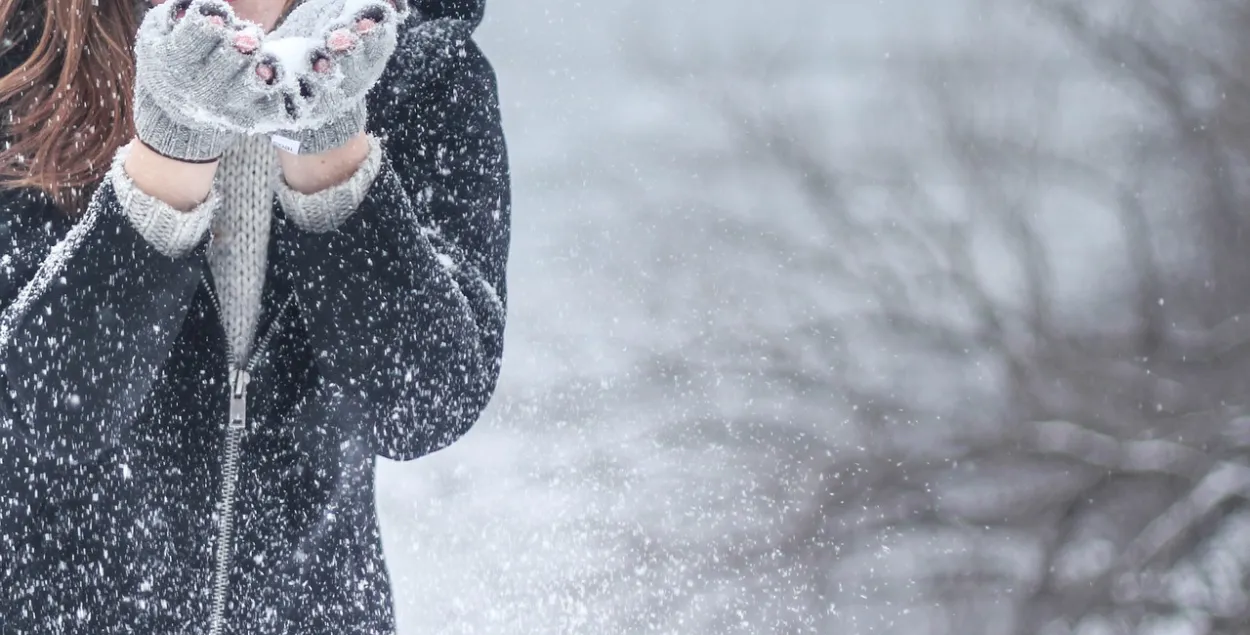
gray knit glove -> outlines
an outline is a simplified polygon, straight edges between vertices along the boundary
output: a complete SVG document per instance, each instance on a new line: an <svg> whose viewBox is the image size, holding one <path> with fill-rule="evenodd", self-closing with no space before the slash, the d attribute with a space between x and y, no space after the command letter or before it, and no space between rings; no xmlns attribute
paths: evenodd
<svg viewBox="0 0 1250 635"><path fill-rule="evenodd" d="M286 126L275 133L275 144L289 151L306 154L323 152L340 146L364 129L366 117L365 95L381 76L396 46L398 27L409 17L408 0L306 0L294 10L270 36L267 47L282 50L281 60L293 70L281 82L287 97L289 119Z"/></svg>
<svg viewBox="0 0 1250 635"><path fill-rule="evenodd" d="M223 0L171 0L149 10L140 27L136 42L135 121L138 138L146 145L165 156L190 161L206 161L218 158L240 133L250 131L263 121L276 121L285 106L273 76L282 74L280 60L258 55L265 38L260 26L239 19Z"/></svg>

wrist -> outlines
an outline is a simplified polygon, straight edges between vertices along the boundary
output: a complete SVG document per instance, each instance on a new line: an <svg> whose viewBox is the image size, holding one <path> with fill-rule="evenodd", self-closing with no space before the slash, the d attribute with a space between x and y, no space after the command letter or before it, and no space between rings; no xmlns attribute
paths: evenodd
<svg viewBox="0 0 1250 635"><path fill-rule="evenodd" d="M131 143L123 168L138 189L180 211L191 211L209 196L218 163L191 163L170 158L154 150L136 138L137 143Z"/></svg>
<svg viewBox="0 0 1250 635"><path fill-rule="evenodd" d="M169 155L152 146L136 135L135 141L146 150L169 160L181 163L196 164L215 164L220 161L220 156L215 156L211 158L201 159L187 159Z"/></svg>
<svg viewBox="0 0 1250 635"><path fill-rule="evenodd" d="M279 149L278 153L283 179L291 189L303 194L312 194L344 182L351 178L368 157L370 146L366 133L360 131L338 147L314 154L295 154Z"/></svg>

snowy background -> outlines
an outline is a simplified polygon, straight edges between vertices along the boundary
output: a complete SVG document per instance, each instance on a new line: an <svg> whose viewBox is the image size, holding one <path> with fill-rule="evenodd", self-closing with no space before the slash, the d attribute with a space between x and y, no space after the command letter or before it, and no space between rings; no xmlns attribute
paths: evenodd
<svg viewBox="0 0 1250 635"><path fill-rule="evenodd" d="M505 379L487 417L458 445L417 462L381 466L379 500L403 634L1000 634L1233 633L1250 617L1245 581L1250 559L1247 374L1250 237L1250 53L1239 41L1250 26L1250 3L1242 1L1076 0L492 0L478 38L498 70L513 166L514 224Z"/></svg>

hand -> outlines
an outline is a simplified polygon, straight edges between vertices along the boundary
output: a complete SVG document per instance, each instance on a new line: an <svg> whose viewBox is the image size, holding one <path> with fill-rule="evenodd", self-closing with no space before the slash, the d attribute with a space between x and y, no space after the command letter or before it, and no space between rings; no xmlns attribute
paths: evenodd
<svg viewBox="0 0 1250 635"><path fill-rule="evenodd" d="M398 27L408 16L408 0L309 0L295 9L271 35L263 50L286 62L288 76L277 79L284 93L287 119L275 132L298 143L295 153L319 153L341 146L365 128L365 95L381 76L396 46Z"/></svg>
<svg viewBox="0 0 1250 635"><path fill-rule="evenodd" d="M135 119L138 139L155 151L170 158L196 162L210 161L219 157L239 133L244 132L266 118L274 118L283 105L272 77L279 72L277 60L257 55L265 36L258 25L239 20L222 0L174 0L149 10L139 29L136 45Z"/></svg>

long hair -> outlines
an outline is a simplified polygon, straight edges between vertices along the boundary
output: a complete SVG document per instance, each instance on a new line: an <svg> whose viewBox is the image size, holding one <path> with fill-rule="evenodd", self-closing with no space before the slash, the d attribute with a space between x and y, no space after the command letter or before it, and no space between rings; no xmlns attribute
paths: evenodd
<svg viewBox="0 0 1250 635"><path fill-rule="evenodd" d="M0 0L0 24L8 47L2 54L11 56L17 49L30 50L28 57L0 79L0 111L4 112L4 147L0 151L0 188L34 187L45 192L60 208L73 214L81 211L92 187L102 178L116 150L134 135L131 112L134 69L132 42L138 26L132 0Z"/></svg>
<svg viewBox="0 0 1250 635"><path fill-rule="evenodd" d="M71 214L81 214L92 191L107 170L116 151L134 136L132 111L134 72L133 40L139 26L134 0L0 0L0 32L4 38L0 55L12 55L18 50L31 50L27 58L0 78L0 112L6 115L0 159L0 188L36 188L46 193L62 209ZM290 10L299 0L285 0L283 14Z"/></svg>

